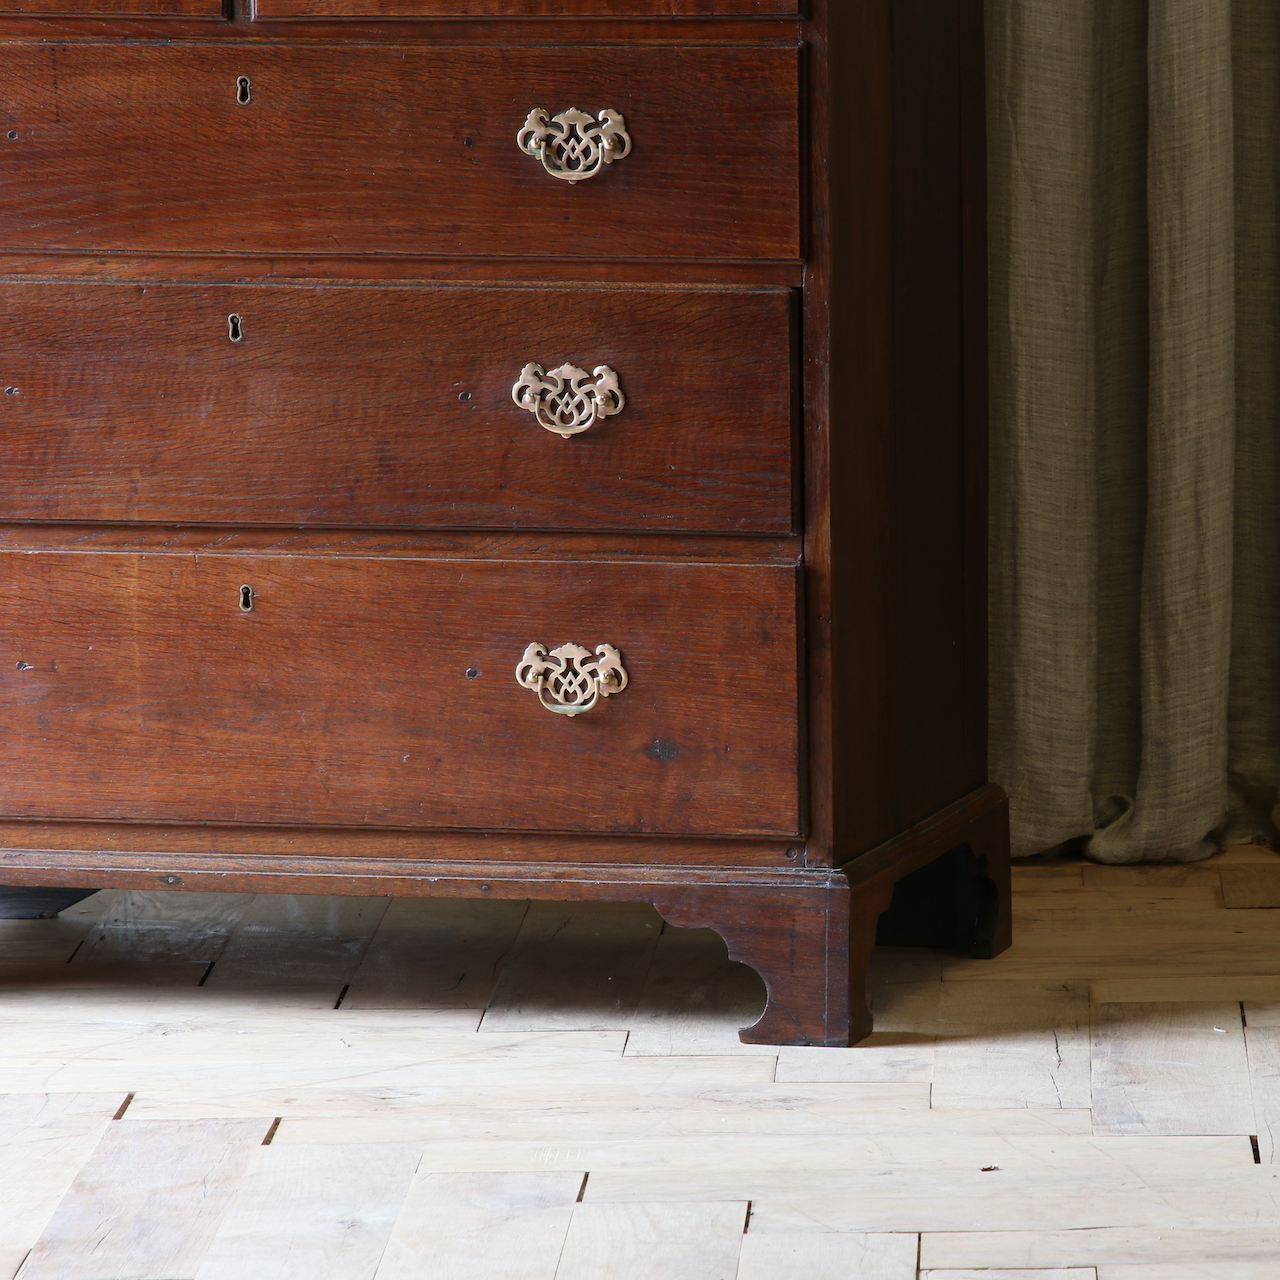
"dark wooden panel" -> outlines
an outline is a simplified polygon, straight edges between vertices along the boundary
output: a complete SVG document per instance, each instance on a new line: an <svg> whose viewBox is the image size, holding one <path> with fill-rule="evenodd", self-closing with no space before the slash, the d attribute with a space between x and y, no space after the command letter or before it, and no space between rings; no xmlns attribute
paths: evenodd
<svg viewBox="0 0 1280 1280"><path fill-rule="evenodd" d="M0 12L0 38L7 42L79 42L84 40L158 42L169 40L210 44L233 40L242 47L282 42L387 44L397 42L422 45L515 44L525 51L579 44L597 49L650 44L768 45L797 39L800 20L789 15L716 16L639 16L501 17L345 17L283 18L253 17L251 0L229 0L226 11L239 13L225 23L173 15L158 23L153 17L124 14L71 15Z"/></svg>
<svg viewBox="0 0 1280 1280"><path fill-rule="evenodd" d="M465 559L571 561L582 564L632 560L740 564L799 565L801 558L799 537L521 532L420 531L152 525L99 525L30 523L0 524L0 546L10 551L83 550L148 554L263 555L286 557L366 557L401 560Z"/></svg>
<svg viewBox="0 0 1280 1280"><path fill-rule="evenodd" d="M815 159L810 168L821 199L815 202L815 241L822 239L820 273L813 286L804 350L809 357L816 339L829 341L829 358L822 367L806 366L806 397L820 384L821 398L812 399L806 441L806 560L811 548L822 559L826 597L810 603L809 619L825 616L829 650L815 654L827 670L827 685L814 688L814 699L833 722L828 742L816 744L814 769L829 769L829 853L841 863L900 832L897 687L914 673L896 663L895 613L897 588L893 398L893 264L890 252L894 214L892 182L893 140L890 0L870 0L854 5L838 0L813 0L813 38L827 41L827 94L813 109Z"/></svg>
<svg viewBox="0 0 1280 1280"><path fill-rule="evenodd" d="M365 557L402 560L458 559L572 561L581 564L639 560L644 561L740 564L799 565L802 556L799 537L600 533L421 531L120 524L103 526L30 522L0 525L0 546L8 550L34 551L67 549L149 554L260 555L287 557Z"/></svg>
<svg viewBox="0 0 1280 1280"><path fill-rule="evenodd" d="M796 16L799 12L798 0L256 0L256 15L271 18L298 17L509 17L572 18L603 16L612 18L638 16L689 17Z"/></svg>
<svg viewBox="0 0 1280 1280"><path fill-rule="evenodd" d="M0 787L0 816L115 820L440 827L680 835L792 835L797 829L796 571L784 568L643 564L602 566L462 561L424 562L7 552L0 554L0 739L6 757ZM575 719L553 714L515 680L515 669L528 643L618 646L631 686ZM256 592L251 613L238 608L242 583Z"/></svg>
<svg viewBox="0 0 1280 1280"><path fill-rule="evenodd" d="M0 15L101 16L191 18L222 20L225 16L222 0L0 0Z"/></svg>
<svg viewBox="0 0 1280 1280"><path fill-rule="evenodd" d="M427 527L502 527L780 532L791 524L791 296L785 292L280 287L0 284L6 339L0 419L7 448L0 457L0 519ZM623 411L566 440L546 430L512 401L511 388L528 362L613 367L627 400ZM229 340L230 315L236 316L240 342Z"/></svg>
<svg viewBox="0 0 1280 1280"><path fill-rule="evenodd" d="M961 37L959 0L940 6L930 0L894 0L894 305L897 622L900 823L912 826L981 783L984 775L972 775L966 753L969 610L986 611L986 598L975 600L965 587L973 533L966 508L965 322L961 107L962 85Z"/></svg>
<svg viewBox="0 0 1280 1280"><path fill-rule="evenodd" d="M0 279L161 283L213 283L348 282L366 284L447 284L544 285L548 283L633 286L639 285L700 287L801 288L806 282L803 262L757 262L663 258L605 260L586 258L557 260L552 264L538 258L492 258L312 255L159 254L141 255L126 252L94 253L0 252Z"/></svg>
<svg viewBox="0 0 1280 1280"><path fill-rule="evenodd" d="M5 49L6 105L13 140L0 139L0 248L208 252L465 254L619 258L652 256L794 259L799 254L798 55L794 48L625 47L536 49L345 45L99 46L49 44ZM577 185L557 180L517 147L516 136L531 108L572 108L621 111L633 140L633 153ZM251 81L251 102L237 102L238 78Z"/></svg>
<svg viewBox="0 0 1280 1280"><path fill-rule="evenodd" d="M988 286L985 29L983 0L959 0L960 113L962 245L965 512L965 647L964 775L972 787L988 777L988 579L989 455Z"/></svg>
<svg viewBox="0 0 1280 1280"><path fill-rule="evenodd" d="M161 859L196 855L263 870L281 867L287 861L345 860L350 864L364 864L362 874L371 874L370 865L425 861L540 864L550 876L558 866L571 873L575 866L603 864L689 868L758 866L791 871L803 866L803 845L791 840L544 834L503 831L420 831L379 828L257 827L211 825L189 826L79 821L0 820L0 861L5 851L96 852Z"/></svg>

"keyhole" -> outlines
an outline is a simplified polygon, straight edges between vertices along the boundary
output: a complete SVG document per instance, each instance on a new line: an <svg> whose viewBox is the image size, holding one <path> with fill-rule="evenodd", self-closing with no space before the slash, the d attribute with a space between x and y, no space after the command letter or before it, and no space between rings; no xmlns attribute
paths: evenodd
<svg viewBox="0 0 1280 1280"><path fill-rule="evenodd" d="M249 585L242 585L240 588L239 603L240 610L246 612L252 611L254 604L254 593L252 589Z"/></svg>
<svg viewBox="0 0 1280 1280"><path fill-rule="evenodd" d="M239 104L243 105L248 104L252 101L251 82L249 77L245 76L239 76L236 81L236 99Z"/></svg>
<svg viewBox="0 0 1280 1280"><path fill-rule="evenodd" d="M229 340L233 343L238 343L242 342L244 337L243 320L241 315L234 313L227 316Z"/></svg>

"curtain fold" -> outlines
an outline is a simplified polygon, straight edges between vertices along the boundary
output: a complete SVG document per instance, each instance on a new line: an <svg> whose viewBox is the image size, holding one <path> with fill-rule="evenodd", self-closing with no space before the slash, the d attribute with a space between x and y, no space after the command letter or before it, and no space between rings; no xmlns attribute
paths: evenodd
<svg viewBox="0 0 1280 1280"><path fill-rule="evenodd" d="M1015 852L1027 856L1074 840L1101 861L1192 860L1209 855L1220 838L1270 839L1280 764L1280 523L1277 519L1277 347L1277 311L1275 111L1277 5L1267 1L1189 0L988 0L992 290L992 776L1012 794Z"/></svg>

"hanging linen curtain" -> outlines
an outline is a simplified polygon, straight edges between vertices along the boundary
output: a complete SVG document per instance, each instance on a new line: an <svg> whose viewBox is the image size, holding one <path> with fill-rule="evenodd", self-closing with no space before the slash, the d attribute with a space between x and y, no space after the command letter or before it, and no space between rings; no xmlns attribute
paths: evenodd
<svg viewBox="0 0 1280 1280"><path fill-rule="evenodd" d="M988 0L992 385L991 771L1012 797L1015 853L1026 856L1073 841L1100 862L1196 861L1225 840L1271 840L1280 762L1280 3L1264 0Z"/></svg>

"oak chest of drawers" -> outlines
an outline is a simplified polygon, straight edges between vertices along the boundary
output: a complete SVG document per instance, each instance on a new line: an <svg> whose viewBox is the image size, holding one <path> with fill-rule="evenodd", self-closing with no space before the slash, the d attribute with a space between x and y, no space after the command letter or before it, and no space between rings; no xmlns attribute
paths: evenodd
<svg viewBox="0 0 1280 1280"><path fill-rule="evenodd" d="M0 731L0 881L20 884L651 901L672 924L713 927L766 980L770 1004L745 1040L845 1045L870 1030L862 977L874 941L939 942L989 956L1009 942L1004 796L985 782L985 397L981 25L977 0L247 0L5 0L0 23L0 295L6 320L0 410Z"/></svg>

